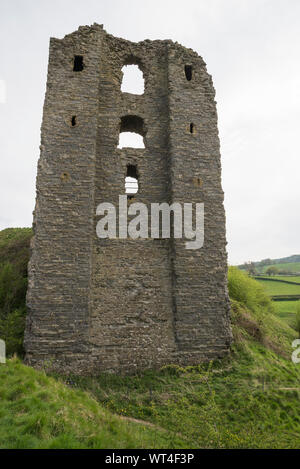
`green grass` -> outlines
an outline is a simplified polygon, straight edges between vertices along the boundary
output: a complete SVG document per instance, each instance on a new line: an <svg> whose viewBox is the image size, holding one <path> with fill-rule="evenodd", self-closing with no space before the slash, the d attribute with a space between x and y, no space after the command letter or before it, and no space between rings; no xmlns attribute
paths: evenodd
<svg viewBox="0 0 300 469"><path fill-rule="evenodd" d="M258 281L263 287L268 295L272 296L279 295L300 295L300 285L295 285L287 284L280 282L275 282L267 280L258 280Z"/></svg>
<svg viewBox="0 0 300 469"><path fill-rule="evenodd" d="M270 280L258 280L259 284L263 287L266 293L271 296L282 295L300 295L300 285L295 285L287 284ZM297 306L299 303L299 301L273 301L274 309L276 316L285 322L289 327L294 328L295 326L295 317ZM285 277L276 276L275 278L281 279L285 280ZM289 281L298 277L288 277Z"/></svg>
<svg viewBox="0 0 300 469"><path fill-rule="evenodd" d="M209 366L203 366L184 368L170 367L158 372L145 372L139 376L125 377L103 374L96 378L74 378L74 382L77 386L90 391L101 404L114 413L150 421L175 435L184 435L187 441L187 447L216 448L297 448L300 444L300 391L299 387L300 369L289 360L280 355L279 350L284 355L283 345L266 336L258 342L252 338L252 326L256 327L257 323L248 318L245 312L239 311L241 323L245 322L250 333L236 323L235 328L236 343L231 358L214 363ZM287 336L289 345L291 339L295 337L294 333L273 317L276 328L272 334L281 336L281 326Z"/></svg>
<svg viewBox="0 0 300 469"><path fill-rule="evenodd" d="M96 377L58 376L24 366L18 359L11 359L4 365L0 365L0 448L253 448L300 448L300 364L295 364L291 361L292 341L298 336L285 314L292 313L290 301L284 305L271 302L264 285L236 268L230 268L228 285L232 306L232 319L234 342L230 355L224 359L192 367L167 366L159 370L149 370L133 376L125 376L103 373ZM7 251L7 258L11 267L2 276L2 293L11 318L8 327L10 340L20 340L19 319L11 314L16 310L11 307L17 299L11 293L22 277L21 272L27 258L20 265L13 257L13 235L17 237L21 252L32 234L28 231L26 243L18 230L14 233L6 232L3 249ZM24 296L17 294L20 304L25 301ZM284 284L277 282L264 282L276 284L276 288ZM1 236L0 232L0 259L1 255Z"/></svg>
<svg viewBox="0 0 300 469"><path fill-rule="evenodd" d="M295 321L295 317L297 306L300 303L296 301L276 301L275 303L274 301L274 306L277 316L283 320L289 325L293 328Z"/></svg>
<svg viewBox="0 0 300 469"><path fill-rule="evenodd" d="M284 270L292 272L300 272L300 262L292 262L290 263L280 263L269 265L264 266L260 269L263 273L264 272L270 267L275 267L279 269L280 270Z"/></svg>
<svg viewBox="0 0 300 469"><path fill-rule="evenodd" d="M184 437L188 448L298 448L300 444L300 366L293 364L290 357L292 352L291 343L297 336L296 332L277 316L272 303L259 283L236 269L231 269L229 277L229 290L232 301L232 311L233 331L235 340L231 355L223 360L191 367L168 366L158 371L149 371L133 376L118 376L104 373L96 377L70 377L74 387L86 390L93 394L99 403L113 413L147 421L166 429L169 434Z"/></svg>
<svg viewBox="0 0 300 469"><path fill-rule="evenodd" d="M300 283L300 276L277 276L278 275L270 277L276 279L280 280L287 281L291 282Z"/></svg>
<svg viewBox="0 0 300 469"><path fill-rule="evenodd" d="M184 447L184 440L178 436L147 424L131 422L114 415L102 406L89 394L80 390L72 390L60 381L48 376L44 373L25 366L19 360L11 359L5 365L0 363L0 448L112 448L177 448Z"/></svg>

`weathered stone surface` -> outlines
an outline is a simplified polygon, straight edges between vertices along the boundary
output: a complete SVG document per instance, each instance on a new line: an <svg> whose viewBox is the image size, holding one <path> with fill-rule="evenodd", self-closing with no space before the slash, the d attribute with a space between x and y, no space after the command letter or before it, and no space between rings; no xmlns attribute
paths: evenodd
<svg viewBox="0 0 300 469"><path fill-rule="evenodd" d="M99 24L89 27L84 27L60 40L51 38L47 85L43 116L40 157L38 166L36 207L34 217L34 236L29 267L28 314L25 337L26 359L28 363L39 366L46 362L55 369L80 373L94 373L105 370L130 372L147 367L157 367L167 363L191 364L225 355L231 340L227 286L227 264L223 199L217 119L213 84L202 59L195 52L169 40L134 43L108 35ZM128 163L136 165L139 177L139 191L134 200L149 204L153 202L205 202L205 244L201 250L187 250L182 239L149 239L145 240L99 239L96 235L96 206L105 201L118 205L119 194L124 194L124 180ZM133 115L142 117L145 149L117 149L122 116ZM122 66L129 63L138 64L144 74L145 90L144 95L132 95L121 92ZM74 55L83 56L83 71L73 71ZM185 65L192 65L192 80L186 80ZM73 115L77 125L71 126ZM194 132L190 133L191 122Z"/></svg>

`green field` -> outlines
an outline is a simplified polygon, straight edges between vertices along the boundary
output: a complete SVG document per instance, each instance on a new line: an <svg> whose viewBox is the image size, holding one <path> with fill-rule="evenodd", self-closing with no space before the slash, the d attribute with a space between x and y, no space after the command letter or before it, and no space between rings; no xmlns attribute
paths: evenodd
<svg viewBox="0 0 300 469"><path fill-rule="evenodd" d="M295 323L295 315L297 307L300 303L300 301L277 301L275 302L274 303L274 307L277 314L281 319L287 322L287 324L293 327Z"/></svg>
<svg viewBox="0 0 300 469"><path fill-rule="evenodd" d="M281 295L300 295L300 285L293 285L280 282L271 281L267 280L258 280L265 290L270 296Z"/></svg>
<svg viewBox="0 0 300 469"><path fill-rule="evenodd" d="M285 281L293 282L298 283L300 284L300 276L279 276L276 275L271 277L271 278L277 279Z"/></svg>
<svg viewBox="0 0 300 469"><path fill-rule="evenodd" d="M290 263L281 263L269 265L264 266L260 268L260 271L264 273L270 267L275 267L279 269L280 270L286 270L292 272L300 272L300 262L292 262Z"/></svg>
<svg viewBox="0 0 300 469"><path fill-rule="evenodd" d="M262 285L267 294L271 296L282 295L300 295L300 285L295 285L287 284L270 280L258 280L260 285ZM278 317L285 321L289 326L294 327L295 323L295 316L297 307L300 303L300 301L274 301L274 305L275 311ZM300 279L300 277L293 277L275 276L274 278L282 280L294 281L298 282Z"/></svg>

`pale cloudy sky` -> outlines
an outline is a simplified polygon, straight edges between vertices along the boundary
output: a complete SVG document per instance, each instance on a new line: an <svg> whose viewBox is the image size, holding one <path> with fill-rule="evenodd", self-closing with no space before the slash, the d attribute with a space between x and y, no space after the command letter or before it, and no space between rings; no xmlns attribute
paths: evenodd
<svg viewBox="0 0 300 469"><path fill-rule="evenodd" d="M196 50L204 59L213 78L217 94L227 226L229 261L233 263L300 253L299 235L300 231L299 211L300 191L299 123L300 119L300 0L88 0L0 0L0 228L31 225L34 205L36 167L39 154L40 127L46 80L49 37L61 37L77 29L79 25L89 25L95 22L102 24L109 33L134 41L146 39L172 39Z"/></svg>

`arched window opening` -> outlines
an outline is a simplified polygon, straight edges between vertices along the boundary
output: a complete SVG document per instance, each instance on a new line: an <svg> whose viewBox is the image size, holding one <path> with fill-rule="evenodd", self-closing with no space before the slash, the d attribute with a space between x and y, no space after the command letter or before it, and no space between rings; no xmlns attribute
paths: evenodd
<svg viewBox="0 0 300 469"><path fill-rule="evenodd" d="M194 128L195 129L194 123L190 123L189 129L191 134L195 133L194 132Z"/></svg>
<svg viewBox="0 0 300 469"><path fill-rule="evenodd" d="M120 127L120 132L118 148L130 147L133 148L145 148L143 137L144 137L146 132L144 126L144 122L142 118L138 116L132 115L128 115L121 118Z"/></svg>
<svg viewBox="0 0 300 469"><path fill-rule="evenodd" d="M192 65L185 65L185 75L187 80L190 81L192 80L192 69L193 71Z"/></svg>
<svg viewBox="0 0 300 469"><path fill-rule="evenodd" d="M129 198L134 197L132 196L138 192L138 178L137 167L134 165L127 165L127 171L125 179L125 192Z"/></svg>
<svg viewBox="0 0 300 469"><path fill-rule="evenodd" d="M137 57L130 56L125 60L124 65L122 69L123 74L123 78L121 86L121 91L133 94L140 95L144 94L144 82L143 73L141 67L141 62Z"/></svg>
<svg viewBox="0 0 300 469"><path fill-rule="evenodd" d="M72 127L76 126L77 123L76 116L72 116L71 121L71 125Z"/></svg>

